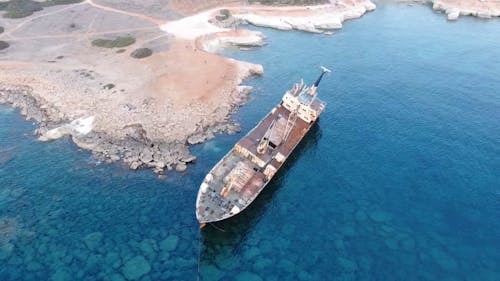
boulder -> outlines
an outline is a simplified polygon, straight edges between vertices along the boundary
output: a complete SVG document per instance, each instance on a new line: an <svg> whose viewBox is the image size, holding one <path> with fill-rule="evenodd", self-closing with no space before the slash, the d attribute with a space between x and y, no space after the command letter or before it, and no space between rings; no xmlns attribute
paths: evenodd
<svg viewBox="0 0 500 281"><path fill-rule="evenodd" d="M189 155L182 157L180 160L181 162L188 163L194 162L196 160L196 156L190 155Z"/></svg>
<svg viewBox="0 0 500 281"><path fill-rule="evenodd" d="M376 9L376 5L372 2L368 1L366 2L365 2L364 6L367 12L368 11L372 11Z"/></svg>
<svg viewBox="0 0 500 281"><path fill-rule="evenodd" d="M447 12L447 19L451 21L453 20L457 20L459 18L460 14L460 10L456 9L452 9L448 11Z"/></svg>
<svg viewBox="0 0 500 281"><path fill-rule="evenodd" d="M153 153L149 148L145 148L141 153L139 157L140 160L144 163L148 163L152 161L153 161Z"/></svg>
<svg viewBox="0 0 500 281"><path fill-rule="evenodd" d="M134 170L138 169L141 165L141 162L137 161L135 161L130 164L130 169Z"/></svg>
<svg viewBox="0 0 500 281"><path fill-rule="evenodd" d="M179 172L183 172L187 170L187 165L183 162L178 162L176 165L176 171Z"/></svg>
<svg viewBox="0 0 500 281"><path fill-rule="evenodd" d="M191 135L187 140L188 144L192 145L196 144L201 143L206 140L206 136L204 134L198 133L200 134Z"/></svg>

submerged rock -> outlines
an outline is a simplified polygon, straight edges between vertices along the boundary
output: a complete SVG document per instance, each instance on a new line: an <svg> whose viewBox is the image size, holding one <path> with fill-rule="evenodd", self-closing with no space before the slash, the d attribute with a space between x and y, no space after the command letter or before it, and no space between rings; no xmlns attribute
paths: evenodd
<svg viewBox="0 0 500 281"><path fill-rule="evenodd" d="M458 267L458 265L455 259L451 256L445 252L437 248L433 248L430 253L435 262L440 266L443 270L452 271L456 270Z"/></svg>
<svg viewBox="0 0 500 281"><path fill-rule="evenodd" d="M105 259L106 264L112 267L113 268L118 268L121 264L121 259L119 254L115 252L108 252L106 255L104 261Z"/></svg>
<svg viewBox="0 0 500 281"><path fill-rule="evenodd" d="M415 246L415 240L412 238L407 238L401 241L402 248L408 251L410 251L414 250Z"/></svg>
<svg viewBox="0 0 500 281"><path fill-rule="evenodd" d="M347 258L342 257L338 257L337 260L338 264L342 267L344 271L349 272L355 272L358 268L357 263Z"/></svg>
<svg viewBox="0 0 500 281"><path fill-rule="evenodd" d="M95 233L91 233L84 237L83 240L88 249L92 251L96 249L100 246L103 235L101 232L93 232Z"/></svg>
<svg viewBox="0 0 500 281"><path fill-rule="evenodd" d="M369 216L374 222L378 222L378 223L382 222L386 222L389 221L392 217L392 215L386 212L382 211L375 211L371 213L370 212Z"/></svg>
<svg viewBox="0 0 500 281"><path fill-rule="evenodd" d="M273 261L271 259L265 258L260 258L256 260L253 266L255 270L259 272L266 268L271 266L273 265Z"/></svg>
<svg viewBox="0 0 500 281"><path fill-rule="evenodd" d="M358 222L362 222L366 221L367 217L367 215L362 210L358 210L355 214L355 217Z"/></svg>
<svg viewBox="0 0 500 281"><path fill-rule="evenodd" d="M171 235L169 236L160 242L160 249L163 251L169 252L174 250L178 247L177 246L179 239L178 237L174 235Z"/></svg>
<svg viewBox="0 0 500 281"><path fill-rule="evenodd" d="M26 266L26 269L29 271L36 272L34 271L39 271L43 269L43 266L39 263L35 261L33 261L29 262Z"/></svg>
<svg viewBox="0 0 500 281"><path fill-rule="evenodd" d="M59 269L51 276L50 280L53 281L69 281L73 280L73 279L70 273L64 269Z"/></svg>
<svg viewBox="0 0 500 281"><path fill-rule="evenodd" d="M389 238L385 240L385 244L389 249L393 250L397 250L399 249L398 245L398 241L395 239Z"/></svg>
<svg viewBox="0 0 500 281"><path fill-rule="evenodd" d="M251 260L257 256L261 255L260 254L260 252L258 248L256 247L251 247L251 248L246 251L245 250L244 257L245 259L250 260Z"/></svg>
<svg viewBox="0 0 500 281"><path fill-rule="evenodd" d="M125 263L122 271L124 276L129 280L136 280L138 279L144 275L150 272L151 268L151 267L147 260L142 256L136 256L130 260Z"/></svg>
<svg viewBox="0 0 500 281"><path fill-rule="evenodd" d="M0 260L7 260L11 255L13 249L13 245L10 243L6 243L2 245L0 244ZM0 242L1 243L1 240Z"/></svg>
<svg viewBox="0 0 500 281"><path fill-rule="evenodd" d="M236 275L235 280L238 281L263 281L263 280L260 276L255 273L250 272L246 271L244 271Z"/></svg>
<svg viewBox="0 0 500 281"><path fill-rule="evenodd" d="M158 248L155 240L151 239L145 239L139 243L139 247L143 254L150 258L154 257L155 253Z"/></svg>
<svg viewBox="0 0 500 281"><path fill-rule="evenodd" d="M216 281L222 279L220 278L224 277L224 272L220 270L216 267L212 265L204 265L200 267L200 272L203 277L203 280L212 280Z"/></svg>
<svg viewBox="0 0 500 281"><path fill-rule="evenodd" d="M115 273L116 274L112 274L109 279L111 280L109 281L125 281L125 279L122 275Z"/></svg>

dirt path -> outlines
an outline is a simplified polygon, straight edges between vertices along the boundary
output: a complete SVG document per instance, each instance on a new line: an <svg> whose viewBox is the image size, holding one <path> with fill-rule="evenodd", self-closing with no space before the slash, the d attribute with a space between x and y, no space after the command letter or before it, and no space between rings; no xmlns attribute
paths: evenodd
<svg viewBox="0 0 500 281"><path fill-rule="evenodd" d="M74 6L84 5L85 3L86 2L82 2L80 3L64 7L60 9L50 12L31 17L31 16L17 25L13 28L8 30L2 34L0 34L0 39L3 35L4 36L11 38L15 38L11 34L22 27L26 24L31 22L34 20L44 17L53 15L67 10L76 7Z"/></svg>
<svg viewBox="0 0 500 281"><path fill-rule="evenodd" d="M160 25L165 24L167 21L160 19L155 18L141 14L117 9L99 4L93 2L93 0L86 0L86 1L82 3L86 3L93 7L106 11L111 12L122 14L132 17L138 18L147 21Z"/></svg>

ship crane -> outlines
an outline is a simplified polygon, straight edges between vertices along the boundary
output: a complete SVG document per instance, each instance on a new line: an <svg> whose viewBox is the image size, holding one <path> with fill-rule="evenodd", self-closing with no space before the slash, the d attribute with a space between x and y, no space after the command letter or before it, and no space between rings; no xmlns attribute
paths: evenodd
<svg viewBox="0 0 500 281"><path fill-rule="evenodd" d="M288 118L286 126L284 132L283 141L286 141L292 130L295 125L296 121L298 117L298 113L296 109L295 111L291 112Z"/></svg>
<svg viewBox="0 0 500 281"><path fill-rule="evenodd" d="M260 141L256 149L259 154L263 154L267 152L267 148L269 144L270 140L270 137L276 120L273 120L271 123L262 139Z"/></svg>

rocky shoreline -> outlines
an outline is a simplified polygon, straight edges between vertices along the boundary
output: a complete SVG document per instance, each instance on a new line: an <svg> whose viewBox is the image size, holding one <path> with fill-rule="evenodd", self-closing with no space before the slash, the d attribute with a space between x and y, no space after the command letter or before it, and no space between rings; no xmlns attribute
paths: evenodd
<svg viewBox="0 0 500 281"><path fill-rule="evenodd" d="M133 47L129 50L100 50L93 46L77 44L70 40L64 48L44 48L45 52L34 61L30 58L36 50L24 49L30 46L22 43L4 53L19 59L0 61L0 72L5 73L0 80L0 102L19 109L27 119L37 121L39 128L34 132L42 142L66 136L71 138L78 147L91 151L98 160L109 162L124 161L131 169L148 168L159 174L172 170L184 173L188 164L196 161L196 157L190 154L189 146L205 142L218 133L238 133L241 127L230 118L248 99L252 87L242 86L243 80L252 75L263 75L263 66L220 57L216 52L229 46L235 46L243 49L264 46L265 38L260 32L236 29L236 25L247 24L283 29L292 29L312 32L341 27L342 21L360 17L366 12L374 9L375 5L368 0L354 0L325 5L289 7L275 7L255 6L230 8L222 23L217 18L222 8L213 9L157 26L146 24L147 28L160 27L154 32L162 32L150 39L136 40L143 42L165 37L168 46L140 61L128 58L125 54L138 47ZM57 37L43 39L56 44ZM282 28L283 23L289 24L288 28ZM140 37L143 33L138 31L135 36ZM35 23L30 29L39 28Z"/></svg>
<svg viewBox="0 0 500 281"><path fill-rule="evenodd" d="M73 131L66 132L55 137L48 136L48 132L67 127L72 121L62 112L35 93L32 87L24 85L11 85L0 82L0 104L5 104L19 110L26 119L37 122L38 128L34 133L41 140L50 140L68 135L78 147L91 151L96 159L111 163L120 160L129 165L131 169L150 168L157 174L162 174L166 171L174 170L178 172L183 172L187 169L187 165L195 161L196 157L190 154L189 149L190 145L198 144L213 138L215 134L220 133L234 134L240 131L240 126L229 117L242 105L247 101L251 90L250 86L238 86L233 92L232 101L227 108L211 118L207 118L207 122L195 132L182 141L164 141L150 138L142 124L138 123L124 126L120 136L105 131L93 130L83 134ZM255 67L244 77L239 78L240 83L248 75L262 75L262 67Z"/></svg>
<svg viewBox="0 0 500 281"><path fill-rule="evenodd" d="M442 11L447 14L447 20L457 20L461 16L473 16L487 19L495 17L500 17L500 2L489 1L485 0L475 1L462 1L462 2L450 0L432 0L432 6L433 10Z"/></svg>

